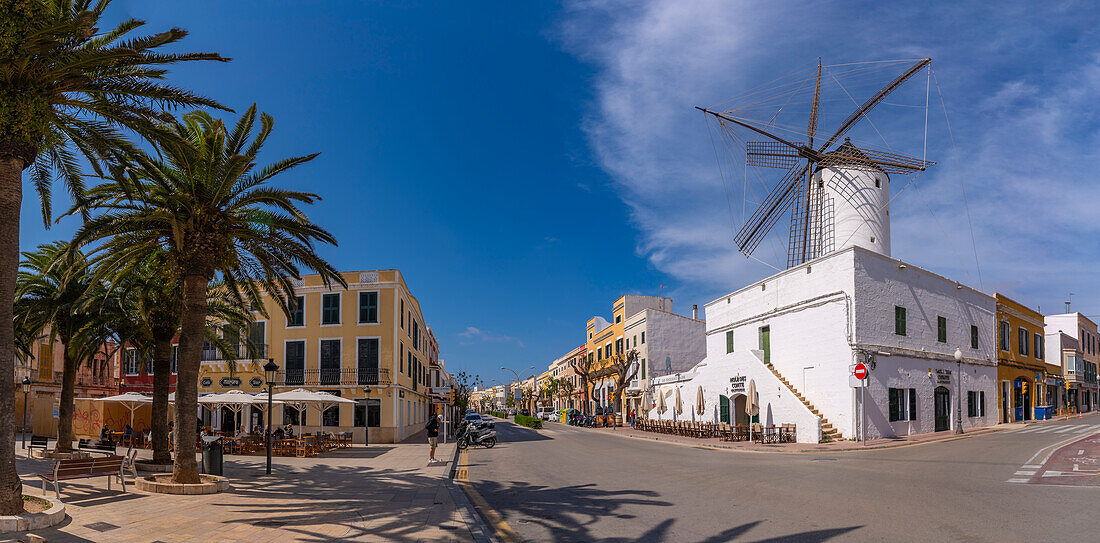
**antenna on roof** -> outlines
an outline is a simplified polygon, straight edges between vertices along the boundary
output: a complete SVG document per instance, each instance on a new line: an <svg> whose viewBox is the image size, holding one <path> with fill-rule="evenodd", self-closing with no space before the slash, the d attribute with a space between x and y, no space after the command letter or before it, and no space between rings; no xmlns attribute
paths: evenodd
<svg viewBox="0 0 1100 543"><path fill-rule="evenodd" d="M1070 308L1071 306L1071 301L1073 293L1069 293L1068 299L1065 303L1066 307L1066 312L1067 314L1071 312Z"/></svg>

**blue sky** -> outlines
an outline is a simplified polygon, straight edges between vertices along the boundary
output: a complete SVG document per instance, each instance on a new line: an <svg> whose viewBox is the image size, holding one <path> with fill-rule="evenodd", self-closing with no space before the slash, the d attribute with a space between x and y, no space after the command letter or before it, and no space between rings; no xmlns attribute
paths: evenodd
<svg viewBox="0 0 1100 543"><path fill-rule="evenodd" d="M423 305L451 371L468 370L488 380L506 376L498 367L542 366L582 342L586 318L610 313L610 301L625 293L655 294L663 284L681 313L770 273L770 267L740 257L732 248L731 218L704 122L690 106L713 104L791 70L811 67L820 55L827 64L931 56L950 122L949 134L940 109L930 109L929 156L942 164L894 202L894 255L992 292L999 290L1050 312L1072 291L1076 310L1100 314L1096 282L1099 186L1095 181L1097 119L1093 103L1100 86L1097 10L1089 3L999 4L995 11L976 3L902 5L814 3L811 10L793 3L649 1L485 4L341 2L143 2L116 0L108 12L114 20L129 16L148 20L150 32L174 25L191 31L182 49L218 52L235 60L227 64L198 64L174 69L172 79L241 111L253 102L275 117L276 129L265 150L269 159L321 151L319 159L282 177L278 184L319 192L324 199L309 212L341 242L322 253L340 269L400 268ZM74 222L43 230L31 188L26 185L21 236L23 248L72 234ZM876 121L887 130L903 128L885 111ZM964 181L974 233L973 242L961 198Z"/></svg>

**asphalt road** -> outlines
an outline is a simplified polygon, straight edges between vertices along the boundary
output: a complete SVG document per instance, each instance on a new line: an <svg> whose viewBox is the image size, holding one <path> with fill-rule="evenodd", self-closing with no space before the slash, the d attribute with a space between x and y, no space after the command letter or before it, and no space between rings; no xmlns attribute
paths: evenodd
<svg viewBox="0 0 1100 543"><path fill-rule="evenodd" d="M766 454L735 452L625 438L551 422L539 432L498 420L499 443L495 448L470 450L468 476L475 488L520 536L528 541L663 541L711 543L738 541L1100 541L1100 519L1095 512L1100 495L1100 475L1087 473L1089 460L1080 460L1074 485L1044 484L1045 480L1062 482L1067 472L1051 471L1061 476L1049 478L1046 468L1068 471L1067 458L1100 456L1100 415L1049 423L946 442L862 452L809 454ZM1091 436L1095 441L1092 450L1081 449Z"/></svg>

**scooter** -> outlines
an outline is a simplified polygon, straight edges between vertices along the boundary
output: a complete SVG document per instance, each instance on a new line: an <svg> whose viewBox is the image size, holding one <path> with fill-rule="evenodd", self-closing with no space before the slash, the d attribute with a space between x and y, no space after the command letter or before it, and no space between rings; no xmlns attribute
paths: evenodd
<svg viewBox="0 0 1100 543"><path fill-rule="evenodd" d="M495 446L497 433L494 428L495 424L491 422L475 425L469 424L465 426L463 430L458 437L457 446L460 450L465 449L472 445L479 445L488 448Z"/></svg>

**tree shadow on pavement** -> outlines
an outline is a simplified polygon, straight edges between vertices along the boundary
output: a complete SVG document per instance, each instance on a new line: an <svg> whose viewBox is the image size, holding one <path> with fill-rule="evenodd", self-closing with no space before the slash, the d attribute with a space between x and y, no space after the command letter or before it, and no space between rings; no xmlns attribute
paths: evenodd
<svg viewBox="0 0 1100 543"><path fill-rule="evenodd" d="M640 533L619 533L608 535L608 526L597 527L609 518L626 519L639 519L633 522L646 526L660 518L660 510L644 518L628 511L637 511L636 506L670 507L676 504L660 499L659 492L648 490L608 490L593 484L553 487L520 482L477 481L473 483L477 491L504 515L507 521L524 533L523 525L536 525L545 530L544 534L532 536L533 540L564 542L599 541L609 543L686 541L684 535L672 533L676 519L666 519ZM758 520L728 528L697 543L722 543L736 541L762 541L778 543L798 542L819 543L858 529L859 526L802 532L769 539L751 539L750 531L764 521Z"/></svg>

